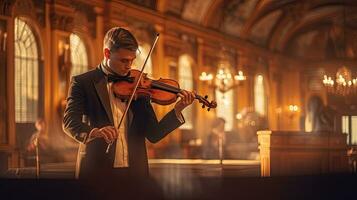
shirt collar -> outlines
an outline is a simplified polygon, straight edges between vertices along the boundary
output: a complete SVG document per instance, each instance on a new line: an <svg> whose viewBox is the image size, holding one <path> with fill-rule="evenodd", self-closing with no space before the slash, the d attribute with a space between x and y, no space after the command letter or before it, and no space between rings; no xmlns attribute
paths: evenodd
<svg viewBox="0 0 357 200"><path fill-rule="evenodd" d="M116 76L120 76L112 70L107 64L105 60L103 60L101 64L101 69L106 76L111 75Z"/></svg>

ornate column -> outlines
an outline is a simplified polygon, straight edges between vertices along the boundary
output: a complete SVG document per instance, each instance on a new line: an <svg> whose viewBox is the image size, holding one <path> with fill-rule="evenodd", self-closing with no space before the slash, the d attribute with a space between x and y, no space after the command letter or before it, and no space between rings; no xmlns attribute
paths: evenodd
<svg viewBox="0 0 357 200"><path fill-rule="evenodd" d="M163 26L159 24L155 24L154 26L155 30L159 35L159 39L154 50L156 52L155 57L157 57L153 60L157 60L157 63L152 63L156 65L156 69L160 69L160 71L155 71L153 72L154 76L158 77L162 76L164 77L168 77L169 75L169 68L164 66L164 52L165 54L164 43L165 39L164 28Z"/></svg>
<svg viewBox="0 0 357 200"><path fill-rule="evenodd" d="M203 125L199 122L206 121L207 115L206 117L207 113L201 109L197 109L195 115L196 117L197 115L197 120L195 121L195 125L197 133L197 137L203 139L204 137L205 131L207 131ZM198 77L201 72L206 71L204 68L204 61L203 63L204 57L203 59L204 53L204 40L200 37L196 39L198 44L197 47L197 59ZM205 86L203 82L198 80L197 83L197 92L198 92L203 95L210 93L210 97L211 98L213 98L212 94L207 86ZM212 114L215 111L211 111Z"/></svg>
<svg viewBox="0 0 357 200"><path fill-rule="evenodd" d="M155 31L160 34L159 39L154 50L155 54L151 54L156 57L153 59L153 73L154 77L158 78L161 77L169 77L169 66L166 64L164 59L165 49L164 43L165 39L164 28L163 26L159 24L155 24L154 27ZM158 118L159 117L163 117L166 112L168 111L167 107L159 106L155 106ZM150 45L152 45L152 43L150 40Z"/></svg>
<svg viewBox="0 0 357 200"><path fill-rule="evenodd" d="M281 75L279 72L279 64L277 58L273 57L273 58L269 59L269 65L268 69L269 69L268 76L269 74L269 88L268 109L268 114L269 128L272 130L280 130L280 123L282 111L281 104L280 94L281 92L279 88L280 88L281 82Z"/></svg>
<svg viewBox="0 0 357 200"><path fill-rule="evenodd" d="M238 112L239 112L243 111L241 110L248 107L251 106L250 103L250 96L251 90L249 82L251 82L252 78L253 80L255 78L251 76L247 76L247 80L242 82L242 85L238 86L238 90L237 101L238 102L237 107ZM237 59L238 70L242 70L244 73L245 74L249 75L250 74L248 70L249 63L248 56L244 51L237 49L237 55L236 59Z"/></svg>
<svg viewBox="0 0 357 200"><path fill-rule="evenodd" d="M103 26L104 28L104 32L106 32L111 28L117 26L121 27L128 28L129 24L126 19L130 16L127 13L126 9L119 3L121 1L106 1L104 9L105 9L104 16L104 22Z"/></svg>
<svg viewBox="0 0 357 200"><path fill-rule="evenodd" d="M96 55L95 59L95 63L99 63L102 61L103 57L103 47L104 31L104 21L103 12L103 8L99 7L95 7L94 10L94 11L96 15L96 36L95 40L96 46L96 51L95 55Z"/></svg>
<svg viewBox="0 0 357 200"><path fill-rule="evenodd" d="M6 97L7 87L6 79L7 65L7 32L8 34L7 27L7 20L5 19L0 18L0 97L1 95L0 102L0 144L7 144L8 142L7 121L7 99L2 97Z"/></svg>
<svg viewBox="0 0 357 200"><path fill-rule="evenodd" d="M1 96L0 105L0 152L0 173L5 171L10 167L19 167L19 154L16 150L15 115L14 84L14 80L10 77L14 77L14 37L13 39L14 31L14 21L12 16L13 10L14 1L2 1L0 4L1 8L0 13L0 79L0 92Z"/></svg>
<svg viewBox="0 0 357 200"><path fill-rule="evenodd" d="M296 131L300 129L299 124L300 126L300 112L301 108L300 99L300 76L299 67L294 65L294 63L288 62L286 61L281 63L284 68L284 74L281 75L282 79L281 86L281 93L280 91L281 99L282 117L281 130L287 130ZM299 110L293 113L289 110L289 105L297 105Z"/></svg>
<svg viewBox="0 0 357 200"><path fill-rule="evenodd" d="M62 119L64 110L66 103L66 99L68 91L70 77L70 72L71 68L70 61L69 37L73 29L73 25L75 8L68 6L57 4L53 2L48 2L48 16L49 40L50 44L48 48L49 53L47 59L50 60L51 65L49 70L50 74L46 79L50 79L51 84L50 93L49 95L51 107L49 127L51 131L49 131L49 136L56 137L62 139L66 137L62 129Z"/></svg>

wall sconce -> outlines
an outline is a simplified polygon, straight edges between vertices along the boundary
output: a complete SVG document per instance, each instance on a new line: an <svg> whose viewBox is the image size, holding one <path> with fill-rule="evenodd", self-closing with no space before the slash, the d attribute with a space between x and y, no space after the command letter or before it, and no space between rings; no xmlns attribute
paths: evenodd
<svg viewBox="0 0 357 200"><path fill-rule="evenodd" d="M241 120L243 117L241 113L237 113L236 115L236 119L239 120Z"/></svg>
<svg viewBox="0 0 357 200"><path fill-rule="evenodd" d="M59 62L60 68L63 68L61 67L67 68L70 61L70 47L68 43L64 43L66 42L60 40L58 44L58 48Z"/></svg>
<svg viewBox="0 0 357 200"><path fill-rule="evenodd" d="M70 47L69 43L66 38L63 38L58 41L58 57L59 77L59 103L58 107L59 113L62 117L67 102L66 99L67 93L68 95L68 91L70 80L70 73L72 65L71 66L70 53Z"/></svg>
<svg viewBox="0 0 357 200"><path fill-rule="evenodd" d="M6 51L7 38L7 34L6 31L3 35L3 51Z"/></svg>
<svg viewBox="0 0 357 200"><path fill-rule="evenodd" d="M292 112L297 112L299 109L300 108L296 105L289 105L289 111Z"/></svg>
<svg viewBox="0 0 357 200"><path fill-rule="evenodd" d="M288 107L289 115L289 119L292 120L299 111L299 107L298 106L294 104L290 104Z"/></svg>

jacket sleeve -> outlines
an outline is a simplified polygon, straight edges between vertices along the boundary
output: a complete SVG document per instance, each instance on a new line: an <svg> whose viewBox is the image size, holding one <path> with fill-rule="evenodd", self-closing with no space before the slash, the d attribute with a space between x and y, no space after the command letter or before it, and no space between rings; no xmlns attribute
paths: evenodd
<svg viewBox="0 0 357 200"><path fill-rule="evenodd" d="M171 132L186 122L184 120L180 121L177 116L174 109L169 112L159 121L158 121L155 113L149 100L144 100L143 105L145 107L141 110L145 110L144 115L144 121L146 125L146 129L144 130L146 137L150 142L155 143L161 140L162 139ZM182 119L184 119L182 115L181 114Z"/></svg>
<svg viewBox="0 0 357 200"><path fill-rule="evenodd" d="M85 114L86 104L86 98L83 86L82 86L80 81L77 80L77 77L72 77L71 84L69 90L67 101L67 105L65 111L62 125L64 130L66 134L73 138L78 142L83 142L84 144L88 134L92 129L88 124L84 123L82 119Z"/></svg>

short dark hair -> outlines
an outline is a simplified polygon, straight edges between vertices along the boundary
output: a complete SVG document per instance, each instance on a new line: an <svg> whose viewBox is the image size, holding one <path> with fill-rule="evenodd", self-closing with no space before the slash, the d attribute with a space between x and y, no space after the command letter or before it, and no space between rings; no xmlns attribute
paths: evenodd
<svg viewBox="0 0 357 200"><path fill-rule="evenodd" d="M121 48L127 49L133 51L137 51L138 47L138 43L136 39L133 34L129 31L123 28L118 27L114 27L109 30L106 34L104 38L103 44L103 48L107 48L111 51L115 51Z"/></svg>

